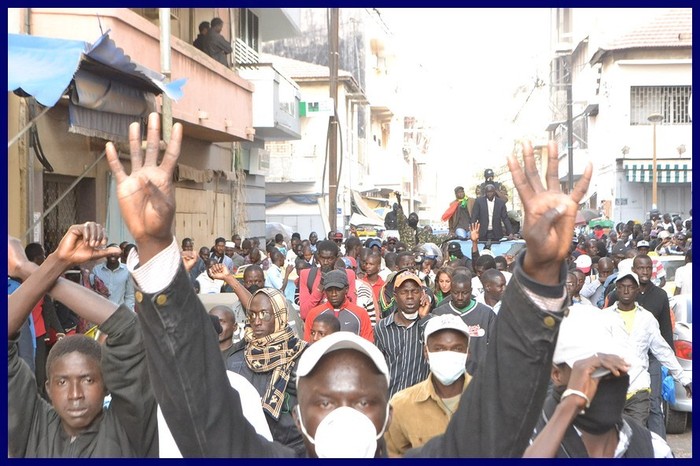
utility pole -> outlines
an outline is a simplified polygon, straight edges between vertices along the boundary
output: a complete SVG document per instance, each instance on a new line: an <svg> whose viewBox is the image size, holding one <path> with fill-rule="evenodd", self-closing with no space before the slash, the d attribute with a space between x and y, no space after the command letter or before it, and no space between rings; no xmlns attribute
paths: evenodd
<svg viewBox="0 0 700 466"><path fill-rule="evenodd" d="M574 188L573 175L574 168L573 163L573 116L572 81L572 70L573 52L572 52L565 57L566 68L566 92L567 100L566 104L567 108L567 138L568 160L568 192L572 193Z"/></svg>
<svg viewBox="0 0 700 466"><path fill-rule="evenodd" d="M339 12L339 8L330 8L330 15L329 42L329 71L330 97L333 101L333 106L334 112L329 118L329 210L329 222L331 231L337 231L337 205L338 189L337 148L338 144L337 137L338 133L337 108L339 55L338 57Z"/></svg>
<svg viewBox="0 0 700 466"><path fill-rule="evenodd" d="M170 8L159 8L160 38L161 72L165 77L165 84L169 83L171 76L171 44L170 39L171 35ZM172 118L172 102L165 92L162 95L162 137L166 144L170 141L171 132L173 123Z"/></svg>

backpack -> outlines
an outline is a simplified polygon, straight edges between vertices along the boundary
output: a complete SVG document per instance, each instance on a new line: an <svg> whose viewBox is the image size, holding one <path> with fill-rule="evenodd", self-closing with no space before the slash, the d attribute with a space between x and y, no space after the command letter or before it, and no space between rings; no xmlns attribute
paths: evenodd
<svg viewBox="0 0 700 466"><path fill-rule="evenodd" d="M315 266L312 266L309 272L306 285L309 292L310 293L312 293L313 287L313 285L318 274L318 271L319 267L314 265Z"/></svg>

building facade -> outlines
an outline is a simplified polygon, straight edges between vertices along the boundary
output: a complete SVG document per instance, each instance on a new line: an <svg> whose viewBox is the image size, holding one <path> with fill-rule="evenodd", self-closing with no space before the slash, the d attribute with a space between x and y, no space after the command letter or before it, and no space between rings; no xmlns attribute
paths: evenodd
<svg viewBox="0 0 700 466"><path fill-rule="evenodd" d="M653 161L655 156L657 167L657 208L662 212L676 213L686 218L692 206L692 126L690 109L692 90L692 9L635 10L617 9L554 9L552 13L553 34L552 87L552 101L559 110L553 116L553 124L548 128L560 141L560 179L564 186L568 186L567 85L571 86L573 161L573 179L577 180L589 159L594 165L593 181L584 202L585 207L598 210L616 222L644 221L653 207ZM659 123L652 123L653 115L658 115Z"/></svg>
<svg viewBox="0 0 700 466"><path fill-rule="evenodd" d="M170 60L171 80L186 78L183 97L166 109L161 95L155 98L155 110L184 126L184 138L177 171L175 232L177 237L193 237L197 246L207 246L217 236L229 237L235 232L248 237L265 237L264 191L267 162L263 149L265 138L281 136L292 139L298 137L298 116L292 111L275 119L260 119L254 109L257 104L279 111L279 88L254 85L251 80L264 79L265 70L242 77L238 70L256 60L260 42L298 34L299 9L250 9L216 8L186 9L123 8L109 9L26 8L9 10L9 32L92 43L105 32L131 61L156 72L160 71L163 47ZM67 98L63 98L36 121L35 127L41 150L30 140L29 132L8 150L8 213L9 233L27 241L40 241L51 252L69 225L91 219L106 224L111 241L131 240L119 216L114 186L103 151L106 139L88 131L76 135ZM222 35L235 48L226 65L221 64L193 46L200 22L209 20L220 17L224 23ZM42 110L29 98L10 94L8 109L8 136L12 137ZM124 134L113 137L128 173L129 167L126 140ZM168 10L170 34L163 38L159 10ZM295 104L295 87L288 82L283 90ZM260 99L259 88L270 94L267 99ZM108 115L97 112L95 119L107 119ZM273 74L267 80L271 83L281 79ZM121 78L114 76L111 81L119 82Z"/></svg>

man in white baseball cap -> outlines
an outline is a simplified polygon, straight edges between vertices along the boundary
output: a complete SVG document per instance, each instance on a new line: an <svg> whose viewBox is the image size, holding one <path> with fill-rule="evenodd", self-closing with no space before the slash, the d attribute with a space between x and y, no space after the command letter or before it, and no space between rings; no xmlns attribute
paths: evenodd
<svg viewBox="0 0 700 466"><path fill-rule="evenodd" d="M298 403L293 412L294 420L303 435L308 451L312 457L358 458L368 458L385 455L383 434L391 419L391 411L388 401L389 369L383 355L378 348L367 340L351 332L341 331L326 336L307 348L300 358L297 368ZM358 397L362 399L362 403L357 402Z"/></svg>
<svg viewBox="0 0 700 466"><path fill-rule="evenodd" d="M469 328L458 315L449 314L431 317L424 328L424 354L430 366L430 374L425 380L398 392L393 396L390 402L393 410L392 421L384 437L387 445L387 451L390 457L402 456L408 449L419 447L435 436L444 433L451 418L458 407L461 396L471 380L471 376L465 372L469 342Z"/></svg>

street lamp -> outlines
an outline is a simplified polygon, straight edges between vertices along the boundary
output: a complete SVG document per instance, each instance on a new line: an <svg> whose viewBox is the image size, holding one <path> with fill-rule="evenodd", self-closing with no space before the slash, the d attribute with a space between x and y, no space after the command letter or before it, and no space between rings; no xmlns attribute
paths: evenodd
<svg viewBox="0 0 700 466"><path fill-rule="evenodd" d="M656 145L656 125L663 121L663 114L655 113L648 116L648 121L652 123L653 129L653 156L652 161L653 165L652 170L652 209L657 209L657 168Z"/></svg>

